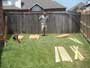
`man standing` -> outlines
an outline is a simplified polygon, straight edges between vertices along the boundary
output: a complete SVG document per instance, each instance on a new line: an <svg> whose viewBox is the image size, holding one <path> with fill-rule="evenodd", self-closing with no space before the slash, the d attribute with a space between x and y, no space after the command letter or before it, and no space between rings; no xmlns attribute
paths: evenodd
<svg viewBox="0 0 90 68"><path fill-rule="evenodd" d="M41 24L41 31L43 36L47 35L46 34L47 28L47 23L48 17L46 13L47 12L43 12L43 13L39 18L39 20Z"/></svg>

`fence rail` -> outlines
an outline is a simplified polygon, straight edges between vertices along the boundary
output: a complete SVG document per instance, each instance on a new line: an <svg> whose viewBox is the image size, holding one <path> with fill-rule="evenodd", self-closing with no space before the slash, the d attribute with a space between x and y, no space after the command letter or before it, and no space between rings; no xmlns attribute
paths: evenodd
<svg viewBox="0 0 90 68"><path fill-rule="evenodd" d="M16 12L7 12L5 13L8 19L7 18L8 29L8 33L16 32L21 33L40 33L41 31L41 26L39 20L40 19L38 19L41 14L42 13L37 13L23 12L18 12L14 11ZM51 33L66 33L79 32L80 26L79 27L80 21L80 15L76 14L72 14L65 12L54 12L50 13L47 13L49 18L47 24L48 31L46 32Z"/></svg>
<svg viewBox="0 0 90 68"><path fill-rule="evenodd" d="M84 36L85 36L88 41L90 41L90 13L85 12L87 13L82 13L81 17L81 21L80 24L81 22L80 28L81 26L80 30ZM90 12L90 11L89 10L89 12Z"/></svg>

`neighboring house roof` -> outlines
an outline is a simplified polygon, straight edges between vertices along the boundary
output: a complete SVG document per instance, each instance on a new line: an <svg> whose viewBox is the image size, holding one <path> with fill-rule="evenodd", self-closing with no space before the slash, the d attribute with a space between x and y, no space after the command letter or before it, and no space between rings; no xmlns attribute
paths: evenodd
<svg viewBox="0 0 90 68"><path fill-rule="evenodd" d="M77 10L82 8L82 7L86 5L82 2L79 3L75 6L68 10L71 11L77 11Z"/></svg>
<svg viewBox="0 0 90 68"><path fill-rule="evenodd" d="M86 11L90 10L90 3L82 7L82 10L88 10Z"/></svg>
<svg viewBox="0 0 90 68"><path fill-rule="evenodd" d="M40 6L44 9L48 9L61 8L66 8L64 6L60 4L55 1L51 0L21 0L23 5L21 9L27 9L31 9L34 5L38 4ZM21 8L18 8L14 6L4 6L4 9L19 9Z"/></svg>
<svg viewBox="0 0 90 68"><path fill-rule="evenodd" d="M37 4L44 8L44 9L53 8L66 8L60 4L59 4L56 2L52 0L21 0L26 4L28 4L23 7L28 8L26 7L31 8L32 8L33 5Z"/></svg>
<svg viewBox="0 0 90 68"><path fill-rule="evenodd" d="M13 5L11 6L4 6L3 9L20 9L18 8Z"/></svg>
<svg viewBox="0 0 90 68"><path fill-rule="evenodd" d="M29 9L33 10L33 8L37 6L40 10L44 10L43 9L40 5L36 4L31 8Z"/></svg>

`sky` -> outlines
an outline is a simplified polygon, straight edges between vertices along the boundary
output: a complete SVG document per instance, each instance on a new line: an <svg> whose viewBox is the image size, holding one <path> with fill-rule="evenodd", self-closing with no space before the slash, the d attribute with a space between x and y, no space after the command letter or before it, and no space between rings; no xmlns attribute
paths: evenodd
<svg viewBox="0 0 90 68"><path fill-rule="evenodd" d="M53 0L56 1L64 6L68 9L69 9L76 5L80 2L84 2L86 0Z"/></svg>
<svg viewBox="0 0 90 68"><path fill-rule="evenodd" d="M67 8L68 9L69 9L81 2L84 2L88 0L53 0L56 1ZM15 0L10 0L13 1L13 4Z"/></svg>

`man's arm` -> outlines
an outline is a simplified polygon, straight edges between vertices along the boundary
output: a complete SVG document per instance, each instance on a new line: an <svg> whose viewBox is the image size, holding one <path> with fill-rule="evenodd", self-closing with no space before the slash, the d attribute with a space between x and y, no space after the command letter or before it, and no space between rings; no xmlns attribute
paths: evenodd
<svg viewBox="0 0 90 68"><path fill-rule="evenodd" d="M46 22L48 22L49 18L50 17L46 16Z"/></svg>
<svg viewBox="0 0 90 68"><path fill-rule="evenodd" d="M39 22L42 18L42 17L41 15L39 18Z"/></svg>

